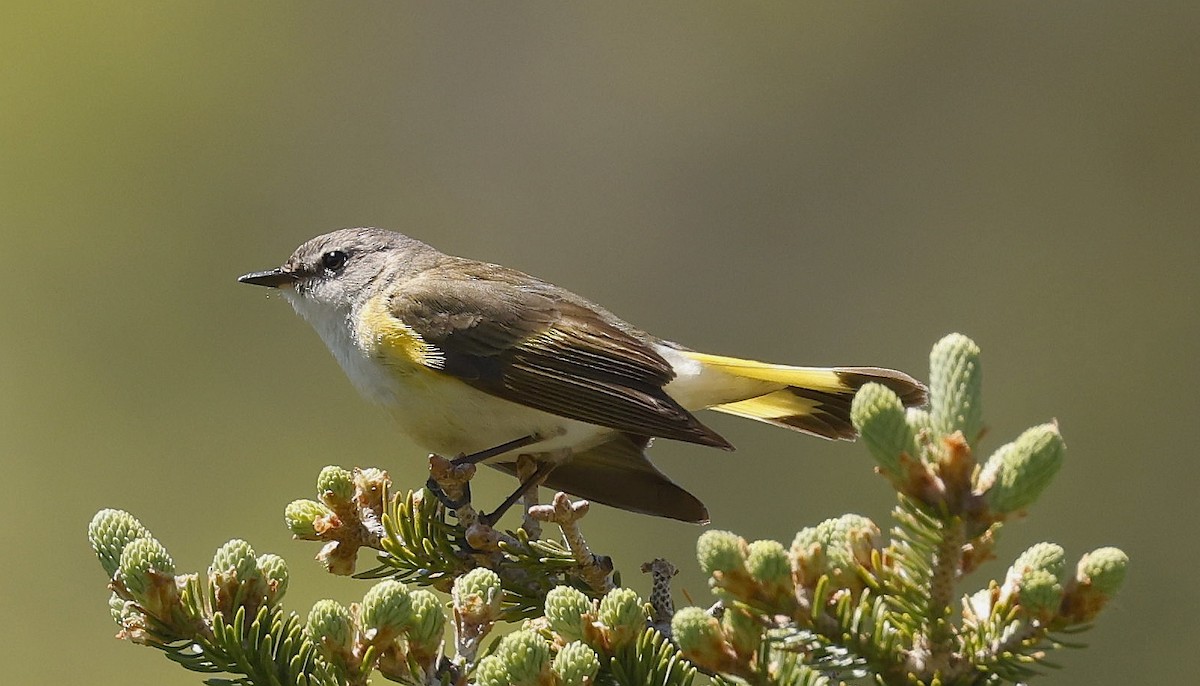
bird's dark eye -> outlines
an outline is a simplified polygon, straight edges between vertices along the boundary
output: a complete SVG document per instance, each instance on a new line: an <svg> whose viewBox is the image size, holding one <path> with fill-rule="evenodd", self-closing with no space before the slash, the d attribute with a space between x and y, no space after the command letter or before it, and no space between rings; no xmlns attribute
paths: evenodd
<svg viewBox="0 0 1200 686"><path fill-rule="evenodd" d="M340 271L344 266L347 260L347 254L340 250L336 250L324 253L321 259L323 267L327 270L334 272Z"/></svg>

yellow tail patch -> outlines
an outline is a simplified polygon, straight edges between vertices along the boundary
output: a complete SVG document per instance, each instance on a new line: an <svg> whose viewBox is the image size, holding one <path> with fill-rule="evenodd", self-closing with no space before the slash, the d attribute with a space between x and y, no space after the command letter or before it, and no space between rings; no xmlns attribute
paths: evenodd
<svg viewBox="0 0 1200 686"><path fill-rule="evenodd" d="M829 368L789 366L687 351L681 351L686 356L706 366L716 367L736 376L833 393L853 392L854 388L844 382L837 372Z"/></svg>
<svg viewBox="0 0 1200 686"><path fill-rule="evenodd" d="M781 423L776 420L802 415L811 414L819 404L815 401L797 396L789 391L783 390L747 400L716 406L711 409L738 416L773 423Z"/></svg>
<svg viewBox="0 0 1200 686"><path fill-rule="evenodd" d="M904 373L893 370L873 367L843 367L829 368L788 366L686 351L682 353L707 368L719 370L725 374L775 384L774 389L757 396L717 405L710 409L832 439L853 439L857 433L850 420L850 408L854 395L861 386L869 382L881 383L896 391L906 406L918 405L925 402L925 387Z"/></svg>

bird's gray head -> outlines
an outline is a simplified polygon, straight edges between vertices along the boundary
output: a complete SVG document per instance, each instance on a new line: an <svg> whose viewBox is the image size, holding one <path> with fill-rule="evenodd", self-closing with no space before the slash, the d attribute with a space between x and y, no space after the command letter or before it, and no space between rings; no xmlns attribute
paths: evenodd
<svg viewBox="0 0 1200 686"><path fill-rule="evenodd" d="M376 228L348 228L317 236L298 247L284 264L274 269L239 276L239 282L276 288L303 314L310 308L339 311L347 311L356 303L368 297L392 279L378 277L401 277L425 268L439 253L425 244L401 234Z"/></svg>
<svg viewBox="0 0 1200 686"><path fill-rule="evenodd" d="M239 282L275 288L316 331L355 384L370 398L386 403L394 396L395 384L389 375L381 375L377 364L369 361L358 348L360 342L355 325L355 313L374 296L391 285L400 283L434 265L445 256L429 246L401 234L373 228L354 228L335 231L312 239L300 246L283 265L274 269L239 276Z"/></svg>

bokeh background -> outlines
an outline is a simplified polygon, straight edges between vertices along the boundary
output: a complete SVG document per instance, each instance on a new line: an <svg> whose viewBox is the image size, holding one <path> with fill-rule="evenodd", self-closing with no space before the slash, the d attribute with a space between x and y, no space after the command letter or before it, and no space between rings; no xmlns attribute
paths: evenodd
<svg viewBox="0 0 1200 686"><path fill-rule="evenodd" d="M129 508L160 536L183 570L205 569L214 548L235 535L286 557L294 570L290 606L303 612L320 596L355 601L367 584L325 576L311 559L316 547L288 540L282 506L312 492L316 471L326 463L383 465L401 486L424 482L423 456L357 396L314 334L278 299L233 281L239 273L278 265L300 241L337 226L378 225L402 230L452 252L522 268L601 302L634 323L699 349L799 364L888 364L926 375L928 346L950 330L971 334L984 349L990 449L1035 423L1057 417L1070 447L1065 469L1028 518L1003 532L1002 562L1041 539L1063 543L1072 559L1099 545L1121 545L1133 558L1126 589L1087 639L1093 647L1059 656L1058 684L1184 683L1195 677L1200 608L1196 584L1197 314L1200 196L1200 7L1195 3L535 3L13 3L0 8L0 441L5 485L0 637L4 683L199 684L155 652L114 641L103 576L85 541L85 525L99 507ZM892 494L860 446L819 442L727 416L706 419L740 447L734 454L660 442L653 458L710 504L715 527L789 541L796 528L852 510L885 520ZM596 507L586 524L594 548L613 555L633 587L648 590L637 564L664 555L684 568L676 587L707 603L707 590L692 560L697 528ZM488 472L477 492L497 498L511 483Z"/></svg>

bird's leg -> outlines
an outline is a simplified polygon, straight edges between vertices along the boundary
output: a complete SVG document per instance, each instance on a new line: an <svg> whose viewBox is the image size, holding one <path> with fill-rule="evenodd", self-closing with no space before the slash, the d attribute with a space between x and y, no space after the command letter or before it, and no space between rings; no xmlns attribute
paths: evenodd
<svg viewBox="0 0 1200 686"><path fill-rule="evenodd" d="M524 515L522 527L532 541L541 537L541 523L530 515L530 509L539 505L539 488L533 487L525 491L522 501L522 508ZM533 456L526 454L521 454L517 456L516 466L517 477L523 482L535 474L538 468L538 463Z"/></svg>
<svg viewBox="0 0 1200 686"><path fill-rule="evenodd" d="M532 434L470 454L461 454L449 461L447 469L457 473L462 473L463 477L456 480L455 489L461 494L456 499L442 487L441 480L431 475L426 484L427 489L449 510L457 510L469 504L471 496L469 481L474 471L466 469L491 458L541 441L543 437L538 434Z"/></svg>
<svg viewBox="0 0 1200 686"><path fill-rule="evenodd" d="M455 465L468 464L476 464L491 458L544 440L540 434L532 434L477 452L465 455L460 455L452 460Z"/></svg>
<svg viewBox="0 0 1200 686"><path fill-rule="evenodd" d="M558 464L551 462L540 462L533 474L523 481L518 488L503 501L492 513L480 515L479 521L489 526L493 526L503 515L512 506L525 495L526 491L532 488L537 488Z"/></svg>

